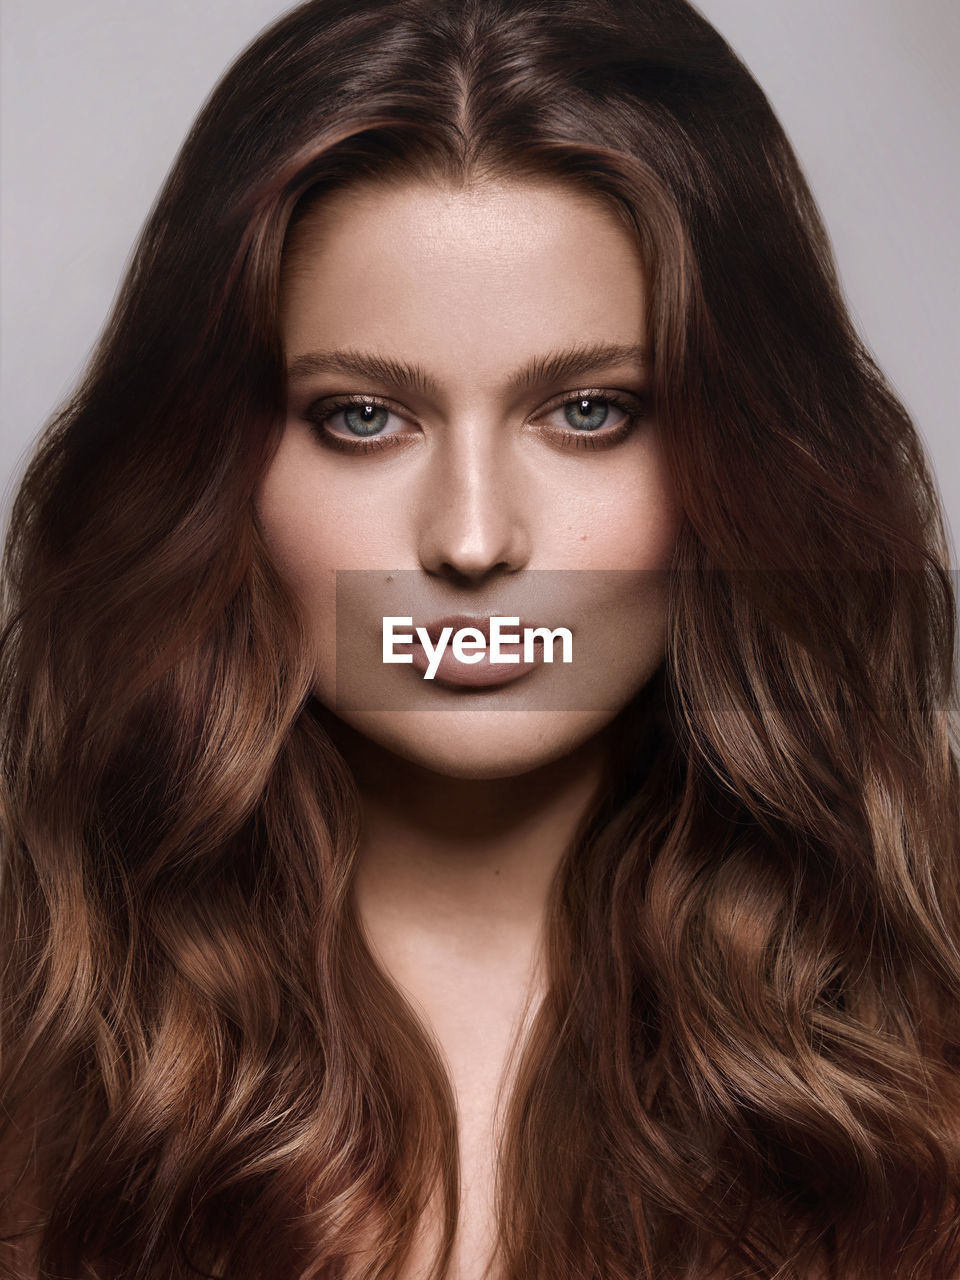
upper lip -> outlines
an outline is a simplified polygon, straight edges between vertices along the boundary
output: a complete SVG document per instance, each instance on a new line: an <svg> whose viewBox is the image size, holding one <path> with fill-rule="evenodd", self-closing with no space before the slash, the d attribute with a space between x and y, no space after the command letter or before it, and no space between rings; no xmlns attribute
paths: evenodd
<svg viewBox="0 0 960 1280"><path fill-rule="evenodd" d="M490 643L490 617L513 618L519 615L505 614L481 615L483 616L460 614L447 616L427 624L425 628L432 644L437 645L440 640L441 633L444 628L451 627L453 634L466 627L475 628L483 634L487 645ZM506 634L519 633L521 640L525 629L537 625L520 618L518 624L511 624L506 630Z"/></svg>

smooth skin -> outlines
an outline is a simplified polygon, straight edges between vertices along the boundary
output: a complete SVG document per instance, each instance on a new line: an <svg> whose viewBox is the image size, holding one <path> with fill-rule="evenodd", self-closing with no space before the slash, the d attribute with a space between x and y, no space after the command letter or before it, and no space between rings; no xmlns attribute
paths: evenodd
<svg viewBox="0 0 960 1280"><path fill-rule="evenodd" d="M612 721L654 674L665 653L666 579L681 521L654 421L644 404L647 294L643 265L629 228L604 201L547 179L482 183L467 188L367 180L329 195L298 222L288 244L282 280L281 323L290 378L287 427L257 496L257 516L269 553L304 611L315 652L315 694L329 713L331 732L356 774L364 811L354 885L357 908L373 952L440 1045L458 1101L463 1195L453 1277L478 1280L494 1247L493 1188L498 1092L510 1085L510 1059L542 993L541 943L544 907L553 874L609 767ZM381 614L412 614L415 621L487 610L572 628L578 668L539 668L499 691L430 687L408 666L384 666L378 658ZM561 352L596 344L618 347L620 354L550 373L542 363ZM345 350L419 368L420 380L397 369L333 365L330 353ZM435 1226L429 1222L405 1276L420 1277ZM372 398L373 408L332 409L329 401L345 395ZM358 440L377 440L370 453L350 452Z"/></svg>

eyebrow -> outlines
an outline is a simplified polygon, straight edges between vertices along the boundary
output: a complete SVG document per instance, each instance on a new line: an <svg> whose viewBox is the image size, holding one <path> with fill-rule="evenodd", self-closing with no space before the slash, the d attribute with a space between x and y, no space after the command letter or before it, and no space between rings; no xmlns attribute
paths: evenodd
<svg viewBox="0 0 960 1280"><path fill-rule="evenodd" d="M399 361L376 354L350 349L305 352L291 360L287 368L288 380L295 382L319 373L343 373L360 377L371 377L382 382L407 386L424 395L439 396L440 386L421 364ZM507 390L518 391L540 384L572 377L587 370L630 362L645 369L649 356L648 349L641 344L592 343L578 346L535 358L512 372L507 379Z"/></svg>

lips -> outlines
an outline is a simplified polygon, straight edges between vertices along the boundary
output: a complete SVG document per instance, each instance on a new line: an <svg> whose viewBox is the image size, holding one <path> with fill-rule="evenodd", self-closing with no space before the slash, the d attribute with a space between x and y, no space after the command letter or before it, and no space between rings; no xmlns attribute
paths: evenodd
<svg viewBox="0 0 960 1280"><path fill-rule="evenodd" d="M543 663L543 641L538 636L535 640L535 656L532 662L523 661L523 635L525 628L534 625L523 619L505 626L501 633L500 648L503 655L516 656L520 661L507 663L491 661L489 652L490 640L490 616L458 614L437 619L423 627L432 646L437 646L445 629L450 628L447 645L432 678L435 682L443 685L475 688L500 686L512 683ZM450 643L455 635L465 628L473 628L484 636L486 647L479 660L472 663L461 662L456 656ZM423 676L428 670L430 658L420 640L415 638L411 652L413 666ZM518 636L517 641L504 641L503 634ZM502 614L497 617L512 617L517 615Z"/></svg>

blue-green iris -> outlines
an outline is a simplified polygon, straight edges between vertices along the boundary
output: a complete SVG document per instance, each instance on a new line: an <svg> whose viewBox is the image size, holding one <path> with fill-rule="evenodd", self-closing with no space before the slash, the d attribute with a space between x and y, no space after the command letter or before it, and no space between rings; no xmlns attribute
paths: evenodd
<svg viewBox="0 0 960 1280"><path fill-rule="evenodd" d="M383 429L389 416L389 411L381 406L367 404L347 407L343 412L345 421L349 429L359 435L366 436L374 435Z"/></svg>
<svg viewBox="0 0 960 1280"><path fill-rule="evenodd" d="M568 403L565 407L565 417L571 426L578 429L591 431L600 427L606 419L609 409L608 403L600 399L582 399Z"/></svg>

